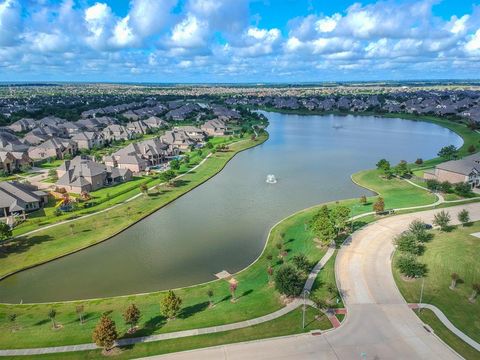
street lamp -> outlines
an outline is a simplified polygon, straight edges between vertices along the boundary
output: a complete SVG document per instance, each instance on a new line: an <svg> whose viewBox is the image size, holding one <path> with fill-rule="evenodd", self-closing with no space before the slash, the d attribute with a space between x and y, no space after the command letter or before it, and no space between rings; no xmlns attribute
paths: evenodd
<svg viewBox="0 0 480 360"><path fill-rule="evenodd" d="M309 295L309 290L305 289L303 291L303 308L302 325L302 329L306 328L305 327L305 321L306 303L306 299Z"/></svg>

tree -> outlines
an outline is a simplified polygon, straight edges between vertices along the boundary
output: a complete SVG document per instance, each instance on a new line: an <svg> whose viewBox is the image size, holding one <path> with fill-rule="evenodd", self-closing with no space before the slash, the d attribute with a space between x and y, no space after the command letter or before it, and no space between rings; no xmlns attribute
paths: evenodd
<svg viewBox="0 0 480 360"><path fill-rule="evenodd" d="M430 239L431 235L427 232L426 225L424 222L418 219L415 219L410 223L408 231L413 234L418 242L426 242Z"/></svg>
<svg viewBox="0 0 480 360"><path fill-rule="evenodd" d="M397 262L396 260L396 265L400 272L405 276L413 278L414 277L420 277L426 274L426 265L419 263L414 255L410 254L406 254L398 257Z"/></svg>
<svg viewBox="0 0 480 360"><path fill-rule="evenodd" d="M284 264L279 268L275 274L275 286L278 291L283 294L290 297L299 295L303 289L304 284L305 280L305 275L293 266L289 264Z"/></svg>
<svg viewBox="0 0 480 360"><path fill-rule="evenodd" d="M180 161L178 159L174 159L170 161L170 168L174 170L179 170L180 168Z"/></svg>
<svg viewBox="0 0 480 360"><path fill-rule="evenodd" d="M473 144L468 147L468 151L471 155L472 154L476 152L476 148L475 145L474 146Z"/></svg>
<svg viewBox="0 0 480 360"><path fill-rule="evenodd" d="M379 197L375 203L373 205L373 211L377 212L375 213L380 213L384 211L385 207L384 199L381 197Z"/></svg>
<svg viewBox="0 0 480 360"><path fill-rule="evenodd" d="M235 302L236 301L235 292L238 286L238 284L236 280L234 281L230 281L229 284L229 288L231 295L231 302ZM232 280L234 280L233 278Z"/></svg>
<svg viewBox="0 0 480 360"><path fill-rule="evenodd" d="M398 249L400 251L413 254L415 255L419 255L423 251L423 247L419 244L418 243L416 237L410 232L404 232L395 238L394 242Z"/></svg>
<svg viewBox="0 0 480 360"><path fill-rule="evenodd" d="M451 276L451 283L449 287L452 291L453 290L456 288L456 284L459 278L459 275L456 273L452 273Z"/></svg>
<svg viewBox="0 0 480 360"><path fill-rule="evenodd" d="M161 305L162 313L170 320L175 319L175 318L178 314L181 308L182 300L182 299L175 294L172 290L169 290L167 294L161 301Z"/></svg>
<svg viewBox="0 0 480 360"><path fill-rule="evenodd" d="M427 188L433 192L441 190L440 189L440 182L434 179L430 179L426 181Z"/></svg>
<svg viewBox="0 0 480 360"><path fill-rule="evenodd" d="M267 271L267 272L269 283L270 285L272 282L272 277L274 273L274 271L272 267L273 266L268 266Z"/></svg>
<svg viewBox="0 0 480 360"><path fill-rule="evenodd" d="M449 213L443 210L442 211L434 215L434 217L433 224L440 227L441 230L444 231L448 229L451 218Z"/></svg>
<svg viewBox="0 0 480 360"><path fill-rule="evenodd" d="M55 320L57 313L55 309L50 309L48 316L52 322L52 328L56 329L57 327L56 320Z"/></svg>
<svg viewBox="0 0 480 360"><path fill-rule="evenodd" d="M458 152L455 146L453 145L448 145L450 146L445 146L441 148L437 155L447 160L450 160L456 157L458 153Z"/></svg>
<svg viewBox="0 0 480 360"><path fill-rule="evenodd" d="M139 187L141 192L145 195L149 194L148 193L148 187L145 183L141 183Z"/></svg>
<svg viewBox="0 0 480 360"><path fill-rule="evenodd" d="M470 184L465 182L461 183L458 183L454 185L454 191L457 195L461 196L466 197L472 196L472 189Z"/></svg>
<svg viewBox="0 0 480 360"><path fill-rule="evenodd" d="M395 174L401 177L403 177L409 174L410 172L406 161L405 160L401 160L395 167L394 170Z"/></svg>
<svg viewBox="0 0 480 360"><path fill-rule="evenodd" d="M417 158L415 162L415 164L419 165L423 164L423 159L421 158Z"/></svg>
<svg viewBox="0 0 480 360"><path fill-rule="evenodd" d="M464 226L470 222L470 216L468 210L464 209L460 211L458 215L458 219L462 224Z"/></svg>
<svg viewBox="0 0 480 360"><path fill-rule="evenodd" d="M346 206L340 205L336 205L338 206L333 207L329 214L336 231L336 236L346 228L350 215L350 210L351 209Z"/></svg>
<svg viewBox="0 0 480 360"><path fill-rule="evenodd" d="M315 216L313 217L311 226L314 233L317 238L324 244L329 244L335 240L336 234L336 230L330 218L327 206L323 206Z"/></svg>
<svg viewBox="0 0 480 360"><path fill-rule="evenodd" d="M140 311L135 304L131 303L124 312L123 315L124 320L127 325L130 325L130 332L134 329L137 324L139 320L141 315Z"/></svg>
<svg viewBox="0 0 480 360"><path fill-rule="evenodd" d="M77 305L75 309L77 316L78 314L79 319L79 323L82 325L84 322L83 316L84 312L84 305Z"/></svg>
<svg viewBox="0 0 480 360"><path fill-rule="evenodd" d="M300 270L306 274L308 274L310 270L311 266L311 264L305 254L301 253L295 255L292 260L295 266Z"/></svg>
<svg viewBox="0 0 480 360"><path fill-rule="evenodd" d="M98 347L102 347L105 351L109 351L113 347L115 342L118 337L118 334L116 328L115 322L111 318L104 314L95 328L92 335L92 339Z"/></svg>
<svg viewBox="0 0 480 360"><path fill-rule="evenodd" d="M175 172L172 170L166 170L160 174L160 179L164 182L169 182L175 178L176 176Z"/></svg>
<svg viewBox="0 0 480 360"><path fill-rule="evenodd" d="M4 241L10 239L12 236L12 231L10 227L10 226L3 222L0 222L0 241Z"/></svg>
<svg viewBox="0 0 480 360"><path fill-rule="evenodd" d="M367 202L367 197L364 195L362 195L359 200L359 203L363 205L365 205Z"/></svg>
<svg viewBox="0 0 480 360"><path fill-rule="evenodd" d="M207 295L209 299L209 306L210 308L214 306L213 299L214 293L212 289L208 289L207 291Z"/></svg>
<svg viewBox="0 0 480 360"><path fill-rule="evenodd" d="M74 229L75 225L74 223L70 223L69 226L71 234L72 235L74 235Z"/></svg>
<svg viewBox="0 0 480 360"><path fill-rule="evenodd" d="M474 303L476 299L478 294L480 291L480 283L473 283L472 286L472 293L470 297L469 296L469 301L472 303Z"/></svg>
<svg viewBox="0 0 480 360"><path fill-rule="evenodd" d="M384 172L390 170L391 166L389 162L385 159L382 159L377 162L376 166L378 170L382 170Z"/></svg>

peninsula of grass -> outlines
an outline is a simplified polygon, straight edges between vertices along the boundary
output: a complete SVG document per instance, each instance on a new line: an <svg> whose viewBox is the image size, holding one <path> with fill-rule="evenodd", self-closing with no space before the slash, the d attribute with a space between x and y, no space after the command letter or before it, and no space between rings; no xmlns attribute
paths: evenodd
<svg viewBox="0 0 480 360"><path fill-rule="evenodd" d="M434 237L430 242L426 243L424 252L417 260L427 266L427 272L424 283L423 302L437 306L457 328L476 341L480 342L480 298L472 304L468 299L472 292L472 283L480 281L480 268L478 264L478 256L480 252L480 239L470 234L480 231L480 222L476 222L472 226L458 227L449 232L434 231ZM422 281L421 279L405 281L394 266L393 271L397 285L407 302L414 303L419 302ZM458 273L459 279L454 290L449 289L452 273ZM399 256L396 252L394 260Z"/></svg>

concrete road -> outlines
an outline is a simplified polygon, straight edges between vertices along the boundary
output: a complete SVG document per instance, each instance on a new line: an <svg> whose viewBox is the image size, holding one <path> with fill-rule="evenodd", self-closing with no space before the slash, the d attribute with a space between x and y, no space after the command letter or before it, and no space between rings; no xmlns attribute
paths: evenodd
<svg viewBox="0 0 480 360"><path fill-rule="evenodd" d="M210 360L221 359L349 359L457 359L461 358L436 337L425 329L424 325L408 306L396 287L391 270L391 256L394 248L392 242L394 236L404 231L412 220L419 219L432 224L433 215L440 210L430 210L417 213L397 216L380 220L355 233L350 243L344 245L337 255L336 266L336 274L339 288L343 293L348 314L343 325L338 329L319 336L314 336L309 334L221 346L161 356L150 357L150 359L206 359ZM480 220L480 204L469 204L446 209L456 223L458 212L465 208L469 210L472 220Z"/></svg>

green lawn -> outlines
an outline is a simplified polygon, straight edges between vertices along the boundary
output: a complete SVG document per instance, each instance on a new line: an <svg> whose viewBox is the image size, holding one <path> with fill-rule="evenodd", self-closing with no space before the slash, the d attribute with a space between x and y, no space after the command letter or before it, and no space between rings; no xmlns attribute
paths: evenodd
<svg viewBox="0 0 480 360"><path fill-rule="evenodd" d="M331 325L327 318L323 315L317 318L318 314L318 310L308 307L306 313L306 327L302 330L302 313L301 309L297 309L277 319L257 325L242 329L235 330L214 334L201 335L178 339L139 344L129 347L121 348L121 354L113 357L116 359L129 359L189 350L226 344L283 336L308 332L314 330L323 330L330 329ZM43 360L61 360L65 359L69 360L82 359L105 359L100 350L88 351L70 353L50 354L22 357L22 359ZM18 357L4 357L4 359L18 359Z"/></svg>
<svg viewBox="0 0 480 360"><path fill-rule="evenodd" d="M330 260L326 263L324 267L320 272L314 282L312 289L312 294L320 298L325 299L330 302L330 306L336 308L340 308L344 307L342 299L334 294L329 293L328 289L328 285L331 284L336 288L335 270L335 261L337 254L337 250Z"/></svg>
<svg viewBox="0 0 480 360"><path fill-rule="evenodd" d="M425 281L423 302L435 305L446 315L453 324L478 342L480 342L480 299L473 304L467 300L472 291L471 283L480 281L480 268L478 264L478 257L480 253L480 239L469 234L480 231L480 222L476 222L473 226L459 227L451 232L443 232L435 231L433 240L426 244L425 253L419 257L419 261L426 264L428 271ZM403 295L408 302L418 302L422 280L404 281L400 276L398 270L394 268L393 272L398 286ZM453 272L459 274L461 280L458 284L456 290L449 290L450 276Z"/></svg>
<svg viewBox="0 0 480 360"><path fill-rule="evenodd" d="M49 304L21 305L0 305L0 332L4 333L10 329L11 325L8 321L8 315L14 313L18 315L17 323L21 330L12 333L7 337L0 337L0 348L32 347L82 343L90 341L92 329L102 313L109 311L123 333L126 328L121 319L122 312L132 301L139 307L143 315L141 325L142 329L137 335L169 332L194 328L211 326L245 320L264 315L280 309L283 305L276 290L268 284L267 268L271 264L275 269L280 265L278 259L279 251L275 245L282 242L287 253L286 262L299 252L305 253L312 263L318 262L326 250L318 248L313 240L313 234L305 228L304 223L310 219L315 211L311 210L301 212L285 220L273 228L263 256L251 266L235 276L239 283L237 294L239 301L233 304L229 300L230 298L228 284L220 280L205 284L178 290L177 294L183 298L183 311L177 320L168 322L161 316L159 304L164 292L77 302ZM63 326L62 330L55 332L56 337L50 333L47 314L50 308L55 308L58 314L57 319ZM75 306L80 303L84 304L88 320L84 326L78 326ZM215 308L207 309L207 289L212 289L214 293ZM102 227L97 227L95 232L101 232ZM271 253L272 260L267 259Z"/></svg>
<svg viewBox="0 0 480 360"><path fill-rule="evenodd" d="M436 316L431 310L426 309L422 309L419 315L420 318L433 329L434 333L438 336L452 348L463 357L467 360L479 360L479 352L464 342L449 330L443 324Z"/></svg>
<svg viewBox="0 0 480 360"><path fill-rule="evenodd" d="M40 164L35 164L35 167L46 169L54 169L61 165L64 161L64 160L57 159L52 161L51 162L47 161Z"/></svg>

